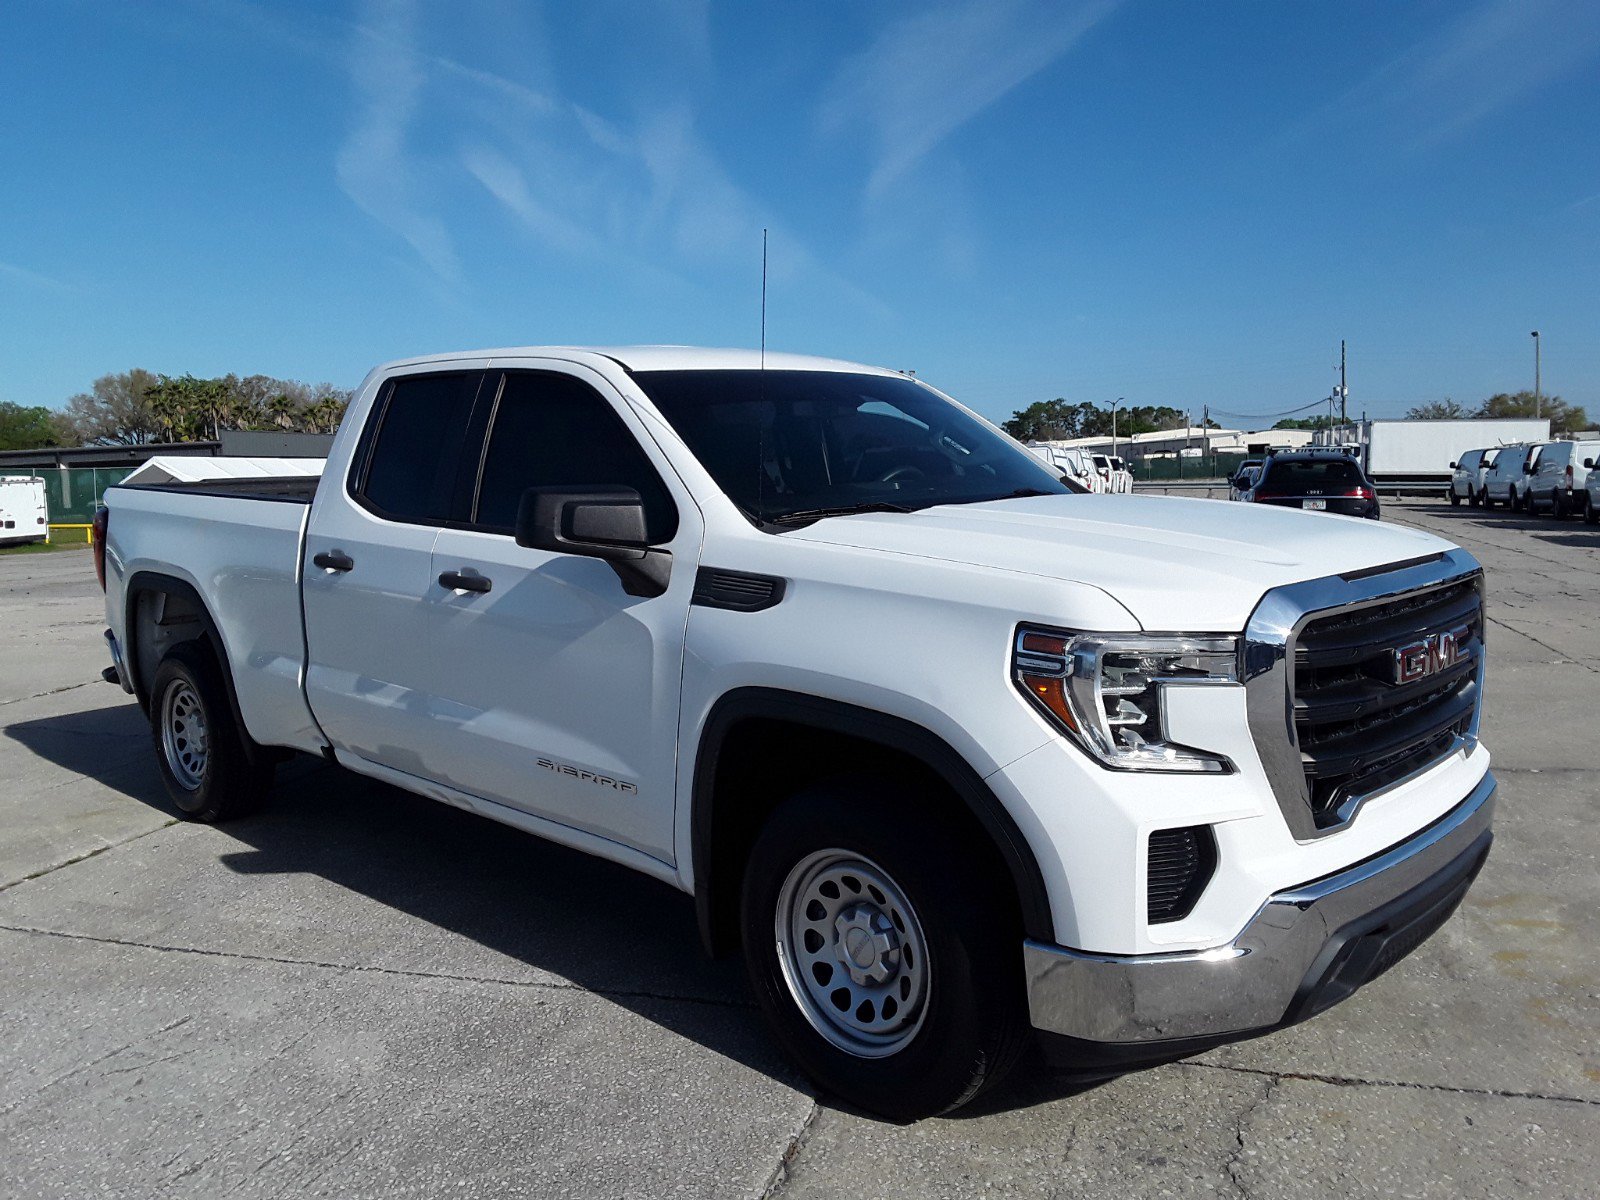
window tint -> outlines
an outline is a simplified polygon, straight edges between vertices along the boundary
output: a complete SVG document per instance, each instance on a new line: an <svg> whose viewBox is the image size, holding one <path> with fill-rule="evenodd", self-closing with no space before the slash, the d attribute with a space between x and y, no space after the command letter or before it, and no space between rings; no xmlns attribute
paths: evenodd
<svg viewBox="0 0 1600 1200"><path fill-rule="evenodd" d="M468 422L481 375L477 371L451 374L408 376L396 379L380 419L360 495L383 516L399 521L441 522L448 518Z"/></svg>
<svg viewBox="0 0 1600 1200"><path fill-rule="evenodd" d="M601 396L574 377L548 372L508 372L489 435L476 510L476 524L501 531L512 531L523 491L535 486L592 485L634 488L644 501L648 537L653 544L671 539L677 528L677 511L654 469L619 416Z"/></svg>
<svg viewBox="0 0 1600 1200"><path fill-rule="evenodd" d="M1276 461L1269 466L1266 483L1269 487L1286 489L1305 488L1317 488L1338 485L1357 485L1365 482L1359 466L1351 460L1342 458Z"/></svg>

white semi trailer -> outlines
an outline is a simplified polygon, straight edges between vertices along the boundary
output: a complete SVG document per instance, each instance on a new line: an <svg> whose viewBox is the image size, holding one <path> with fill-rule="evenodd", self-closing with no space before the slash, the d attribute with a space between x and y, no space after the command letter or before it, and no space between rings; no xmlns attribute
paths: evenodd
<svg viewBox="0 0 1600 1200"><path fill-rule="evenodd" d="M1452 475L1452 463L1468 450L1490 448L1525 442L1550 441L1550 419L1506 419L1368 420L1318 433L1316 444L1343 446L1360 460L1369 477L1386 490L1429 490L1447 488Z"/></svg>
<svg viewBox="0 0 1600 1200"><path fill-rule="evenodd" d="M34 476L0 476L0 546L48 540L48 507L44 479Z"/></svg>

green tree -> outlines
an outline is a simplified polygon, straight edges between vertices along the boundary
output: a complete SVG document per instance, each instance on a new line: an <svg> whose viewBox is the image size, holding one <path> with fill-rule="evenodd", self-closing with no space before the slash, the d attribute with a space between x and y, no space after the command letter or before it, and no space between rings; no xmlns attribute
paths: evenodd
<svg viewBox="0 0 1600 1200"><path fill-rule="evenodd" d="M1318 430L1326 428L1335 423L1332 418L1325 414L1319 416L1304 418L1282 418L1273 425L1272 429L1293 430Z"/></svg>
<svg viewBox="0 0 1600 1200"><path fill-rule="evenodd" d="M1545 395L1537 399L1532 391L1526 390L1511 394L1501 393L1489 396L1472 416L1479 418L1532 418L1537 414L1550 418L1553 433L1574 432L1590 428L1584 407L1566 404L1559 396Z"/></svg>
<svg viewBox="0 0 1600 1200"><path fill-rule="evenodd" d="M26 407L9 401L0 401L0 450L42 448L62 445L65 438L57 414L42 406Z"/></svg>
<svg viewBox="0 0 1600 1200"><path fill-rule="evenodd" d="M1471 416L1464 407L1446 396L1443 400L1422 403L1409 409L1406 414L1407 419L1420 420L1461 419Z"/></svg>
<svg viewBox="0 0 1600 1200"><path fill-rule="evenodd" d="M1032 441L1063 440L1079 436L1074 408L1063 397L1047 401L1036 402L1024 409L1015 411L1003 425L1005 431L1022 442Z"/></svg>
<svg viewBox="0 0 1600 1200"><path fill-rule="evenodd" d="M148 371L135 369L122 373L105 375L95 381L89 392L77 394L69 399L61 418L73 441L85 445L139 445L161 440L161 425L150 409L148 393L157 383L157 377Z"/></svg>

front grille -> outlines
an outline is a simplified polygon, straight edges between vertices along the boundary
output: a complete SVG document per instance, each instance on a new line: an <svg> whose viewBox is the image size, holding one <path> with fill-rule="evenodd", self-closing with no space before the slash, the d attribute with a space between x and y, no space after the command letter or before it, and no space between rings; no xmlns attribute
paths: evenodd
<svg viewBox="0 0 1600 1200"><path fill-rule="evenodd" d="M1148 921L1153 924L1180 920L1191 912L1215 870L1216 862L1216 844L1214 835L1208 825L1161 830L1151 834L1149 840L1147 872Z"/></svg>
<svg viewBox="0 0 1600 1200"><path fill-rule="evenodd" d="M1479 579L1474 576L1372 604L1311 618L1293 641L1291 696L1293 724L1313 824L1320 831L1339 825L1349 816L1349 803L1423 769L1448 754L1473 727L1479 696L1478 678L1483 649L1482 606ZM1455 633L1455 652L1449 657L1416 648L1412 661L1425 666L1410 679L1400 657L1405 648L1429 646L1428 639Z"/></svg>

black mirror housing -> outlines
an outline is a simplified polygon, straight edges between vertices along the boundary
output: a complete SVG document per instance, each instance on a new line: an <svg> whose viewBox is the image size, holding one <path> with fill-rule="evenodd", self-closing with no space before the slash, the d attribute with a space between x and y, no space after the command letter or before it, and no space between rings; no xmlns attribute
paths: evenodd
<svg viewBox="0 0 1600 1200"><path fill-rule="evenodd" d="M1592 458L1587 458L1583 460L1583 466L1587 469L1595 469L1595 460Z"/></svg>
<svg viewBox="0 0 1600 1200"><path fill-rule="evenodd" d="M520 499L514 537L519 546L550 552L602 559L612 565L629 596L653 597L664 592L670 579L671 552L650 546L642 498L635 489L595 485L568 485L527 489Z"/></svg>

